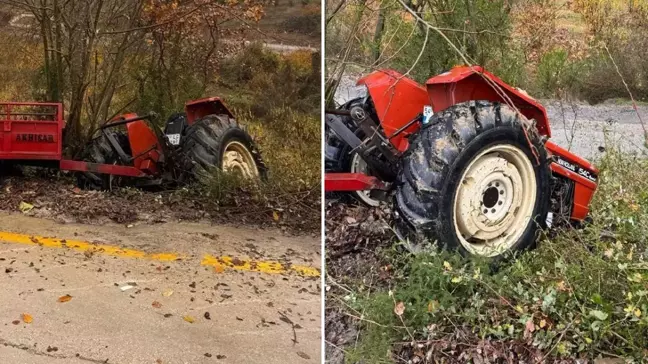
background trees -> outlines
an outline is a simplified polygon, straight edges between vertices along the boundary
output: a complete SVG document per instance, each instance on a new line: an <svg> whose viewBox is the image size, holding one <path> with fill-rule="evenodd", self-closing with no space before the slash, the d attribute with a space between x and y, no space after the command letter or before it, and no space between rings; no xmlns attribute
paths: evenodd
<svg viewBox="0 0 648 364"><path fill-rule="evenodd" d="M648 93L646 74L648 27L648 2L632 0L479 0L473 1L451 0L333 0L327 8L327 58L329 62L327 82L329 99L335 87L345 72L384 67L396 68L421 81L464 62L464 58L437 32L427 32L423 22L416 19L414 15L441 31L471 63L483 65L506 81L523 88L538 97L570 96L598 103L609 98L628 97L628 93L614 67L612 59L619 65L623 76L636 98L645 98Z"/></svg>

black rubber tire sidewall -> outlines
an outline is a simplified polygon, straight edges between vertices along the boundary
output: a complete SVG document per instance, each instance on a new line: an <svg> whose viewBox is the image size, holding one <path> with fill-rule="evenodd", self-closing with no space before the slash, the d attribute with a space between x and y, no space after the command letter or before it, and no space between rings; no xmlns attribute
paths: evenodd
<svg viewBox="0 0 648 364"><path fill-rule="evenodd" d="M202 173L210 168L214 167L222 170L223 155L228 144L233 141L240 142L250 152L258 170L260 179L263 181L267 180L267 168L255 143L250 135L233 119L226 115L208 115L187 127L186 136L181 139L181 148L187 157L195 163L190 169L191 173L194 178L199 178ZM199 151L195 148L203 149L202 163L197 157Z"/></svg>
<svg viewBox="0 0 648 364"><path fill-rule="evenodd" d="M466 256L470 254L455 235L453 210L456 191L459 182L471 160L481 152L493 145L509 144L521 150L532 164L536 179L536 196L532 218L525 227L521 235L508 251L524 250L535 245L538 231L545 227L550 201L550 183L551 175L547 153L542 140L531 122L506 105L478 100L457 104L436 113L431 121L410 137L410 147L401 160L395 196L394 227L400 237L409 241L407 245L416 252L432 244L457 250ZM493 257L497 259L507 255L502 252Z"/></svg>

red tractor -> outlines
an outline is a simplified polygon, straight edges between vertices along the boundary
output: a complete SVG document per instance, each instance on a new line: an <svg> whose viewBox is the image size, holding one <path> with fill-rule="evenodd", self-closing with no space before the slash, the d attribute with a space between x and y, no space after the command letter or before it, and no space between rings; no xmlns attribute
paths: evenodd
<svg viewBox="0 0 648 364"><path fill-rule="evenodd" d="M62 104L56 103L0 103L0 122L4 126L0 136L0 163L7 164L31 165L77 171L78 182L83 188L108 189L120 185L146 186L183 183L200 177L215 168L239 173L246 178L265 178L266 168L256 146L249 134L239 126L232 114L218 97L187 102L185 112L173 115L167 122L164 132L149 122L153 115L141 116L129 114L119 116L101 126L96 136L84 149L81 160L64 159L62 142L65 129Z"/></svg>
<svg viewBox="0 0 648 364"><path fill-rule="evenodd" d="M596 189L598 170L587 161L547 140L551 135L549 122L545 108L524 92L508 85L492 74L477 66L461 66L429 79L424 86L392 70L376 71L358 81L356 85L366 87L366 96L354 99L326 114L325 191L348 191L365 204L372 205L393 196L395 229L401 239L409 241L411 246L417 248L433 243L459 250L464 254L497 257L507 252L525 249L534 246L539 231L561 221L581 222L587 218L590 202Z"/></svg>

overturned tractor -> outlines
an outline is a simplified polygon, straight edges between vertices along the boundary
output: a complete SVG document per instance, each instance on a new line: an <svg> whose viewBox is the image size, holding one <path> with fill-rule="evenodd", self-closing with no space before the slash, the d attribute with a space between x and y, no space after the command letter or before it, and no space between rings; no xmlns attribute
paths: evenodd
<svg viewBox="0 0 648 364"><path fill-rule="evenodd" d="M0 161L13 164L42 166L77 172L77 181L82 188L107 189L123 185L148 186L185 183L199 178L216 169L240 174L243 178L264 179L267 171L258 149L250 135L238 124L233 115L218 97L189 101L185 106L185 112L176 114L169 118L163 131L150 122L152 115L140 116L133 114L120 115L101 126L94 137L84 149L80 161L63 158L63 136L65 125L62 105L58 103L0 103L0 118L4 127L0 135Z"/></svg>
<svg viewBox="0 0 648 364"><path fill-rule="evenodd" d="M510 86L479 66L458 67L427 80L425 87L392 70L377 71L359 80L356 84L366 88L366 95L349 101L338 109L326 112L326 166L325 191L344 191L352 194L364 204L375 205L388 198L394 202L394 222L397 233L417 249L433 243L455 249L463 253L497 258L508 252L529 248L535 244L539 231L561 222L579 223L587 218L591 199L597 186L597 169L585 160L547 140L551 135L549 121L544 107L524 92Z"/></svg>

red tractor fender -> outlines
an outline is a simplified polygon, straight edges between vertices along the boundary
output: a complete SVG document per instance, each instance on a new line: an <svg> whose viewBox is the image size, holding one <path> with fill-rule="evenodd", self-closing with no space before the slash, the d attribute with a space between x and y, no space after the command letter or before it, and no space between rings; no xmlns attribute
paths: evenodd
<svg viewBox="0 0 648 364"><path fill-rule="evenodd" d="M389 138L396 149L402 152L407 151L408 141L407 137L418 130L419 126L414 124L395 137L391 138L394 133L423 111L423 107L429 103L426 88L414 81L393 70L380 70L371 73L357 81L357 85L365 85L372 99L377 116L387 138Z"/></svg>
<svg viewBox="0 0 648 364"><path fill-rule="evenodd" d="M459 103L472 100L484 100L494 102L506 103L510 100L513 104L526 118L535 120L538 132L542 135L551 136L550 127L546 111L544 107L525 92L509 85L480 66L458 66L449 71L431 78L426 83L430 102L434 112L439 111Z"/></svg>
<svg viewBox="0 0 648 364"><path fill-rule="evenodd" d="M185 104L185 111L187 115L187 120L188 126L205 116L213 114L226 114L233 118L234 116L224 103L220 97L210 97L201 99L190 101Z"/></svg>

